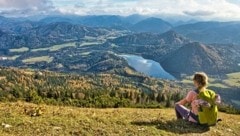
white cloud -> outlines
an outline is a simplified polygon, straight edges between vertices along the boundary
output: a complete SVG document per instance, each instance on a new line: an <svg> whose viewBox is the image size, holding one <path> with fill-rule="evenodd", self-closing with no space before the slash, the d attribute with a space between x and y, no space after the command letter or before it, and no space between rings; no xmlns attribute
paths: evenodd
<svg viewBox="0 0 240 136"><path fill-rule="evenodd" d="M52 5L52 1L48 0L0 0L0 15L11 16L25 16L34 15L43 14L47 14L54 11L54 7Z"/></svg>
<svg viewBox="0 0 240 136"><path fill-rule="evenodd" d="M198 10L196 11L183 11L183 13L187 14L185 15L196 16L209 16L214 14L216 12L212 11L202 10Z"/></svg>
<svg viewBox="0 0 240 136"><path fill-rule="evenodd" d="M24 9L28 8L35 9L35 10L45 8L51 5L51 1L47 0L0 0L0 8L7 9Z"/></svg>
<svg viewBox="0 0 240 136"><path fill-rule="evenodd" d="M237 0L80 0L82 1L76 0L0 0L0 10L8 10L12 9L17 10L23 10L30 9L36 12L45 12L51 14L50 12L59 12L65 14L76 14L80 15L97 14L113 14L122 15L139 14L148 15L165 16L163 17L172 16L176 16L188 18L202 19L209 20L213 19L222 20L240 20L240 2Z"/></svg>
<svg viewBox="0 0 240 136"><path fill-rule="evenodd" d="M80 6L71 7L71 6L66 7L62 6L58 7L58 10L63 13L67 13L82 14L86 15L87 14L113 14L122 15L139 14L147 15L170 16L184 16L185 18L189 18L204 19L208 20L212 19L225 20L240 20L240 6L233 0L187 0L189 1L183 0L82 0Z"/></svg>

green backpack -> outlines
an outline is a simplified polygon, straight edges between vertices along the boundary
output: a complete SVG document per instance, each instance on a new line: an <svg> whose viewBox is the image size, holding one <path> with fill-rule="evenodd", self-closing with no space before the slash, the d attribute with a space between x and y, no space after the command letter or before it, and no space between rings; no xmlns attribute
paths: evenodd
<svg viewBox="0 0 240 136"><path fill-rule="evenodd" d="M207 90L199 92L198 95L198 99L201 99L209 103L210 105L210 107L202 106L199 107L198 115L199 123L205 125L212 126L210 125L215 125L217 122L218 110L217 106L215 102L215 97L216 95L214 91L210 90L207 89Z"/></svg>

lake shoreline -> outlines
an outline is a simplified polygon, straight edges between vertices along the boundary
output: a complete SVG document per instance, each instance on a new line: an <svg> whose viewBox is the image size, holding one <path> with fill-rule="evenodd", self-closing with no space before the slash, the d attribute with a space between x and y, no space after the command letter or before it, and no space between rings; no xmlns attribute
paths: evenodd
<svg viewBox="0 0 240 136"><path fill-rule="evenodd" d="M166 79L173 80L177 79L175 77L167 72L162 68L161 64L155 61L148 59L146 59L141 56L139 56L131 54L121 54L117 56L119 56L125 59L131 67L133 67L136 71L152 77Z"/></svg>

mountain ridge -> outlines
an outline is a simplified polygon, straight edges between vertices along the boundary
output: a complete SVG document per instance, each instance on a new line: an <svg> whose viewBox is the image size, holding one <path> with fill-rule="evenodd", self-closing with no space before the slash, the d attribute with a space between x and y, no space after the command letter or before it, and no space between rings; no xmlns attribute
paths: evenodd
<svg viewBox="0 0 240 136"><path fill-rule="evenodd" d="M240 22L222 22L213 21L209 22L199 22L191 24L182 25L174 28L172 29L179 33L193 40L207 44L219 43L222 44L230 44L235 43L233 44L239 45L240 43L240 41L238 37L240 36Z"/></svg>
<svg viewBox="0 0 240 136"><path fill-rule="evenodd" d="M190 40L177 33L174 31L171 30L161 34L150 33L148 32L142 33L138 33L124 36L120 37L117 38L113 40L114 43L124 45L125 42L126 46L128 44L142 45L146 45L169 44L182 44L190 42Z"/></svg>
<svg viewBox="0 0 240 136"><path fill-rule="evenodd" d="M224 56L220 55L222 51L215 46L211 46L202 44L198 42L192 42L194 43L187 44L183 46L174 52L172 53L161 62L161 64L166 70L167 71L179 77L180 73L190 74L199 71L205 71L210 74L221 74L221 72L228 71L232 69L234 67L239 70L239 67L232 65L226 65L229 60L228 60L227 56ZM237 59L233 59L232 61L236 63L237 63ZM232 54L228 54L228 56L230 55Z"/></svg>
<svg viewBox="0 0 240 136"><path fill-rule="evenodd" d="M150 18L145 19L137 23L132 26L131 26L130 30L138 32L147 32L162 33L166 32L172 28L172 25L169 23L159 18L150 17Z"/></svg>

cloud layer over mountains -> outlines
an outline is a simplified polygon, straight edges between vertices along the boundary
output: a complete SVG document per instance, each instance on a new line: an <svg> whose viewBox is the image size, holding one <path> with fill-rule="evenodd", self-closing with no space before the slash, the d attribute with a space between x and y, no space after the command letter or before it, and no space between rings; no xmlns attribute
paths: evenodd
<svg viewBox="0 0 240 136"><path fill-rule="evenodd" d="M169 16L185 18L190 18L208 20L240 20L240 13L239 15L240 7L240 2L237 0L180 0L173 0L169 1L163 0L108 0L83 0L79 1L73 0L0 0L0 15L11 16L19 16L36 15L40 14L44 15L59 14L66 14L89 15L110 14L121 15L125 15L138 14L156 16Z"/></svg>

